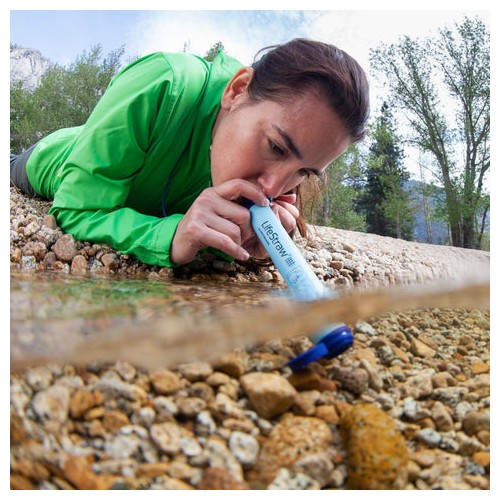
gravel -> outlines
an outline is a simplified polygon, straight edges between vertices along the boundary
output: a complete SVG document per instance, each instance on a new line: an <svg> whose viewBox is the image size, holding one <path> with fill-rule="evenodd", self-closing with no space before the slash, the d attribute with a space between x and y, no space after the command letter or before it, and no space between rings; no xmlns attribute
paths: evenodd
<svg viewBox="0 0 500 500"><path fill-rule="evenodd" d="M80 366L54 363L11 372L11 446L10 477L12 489L363 489L448 489L481 490L490 488L490 397L489 310L431 309L386 314L350 325L355 335L355 345L339 357L310 364L308 369L294 375L281 362L309 347L308 339L284 339L242 351L226 353L218 363L196 362L149 371L117 359L115 363ZM282 282L274 266L223 262L207 254L189 266L174 270L145 265L104 245L77 241L62 232L48 213L49 203L26 199L11 188L11 271L33 273L44 270L82 275L114 275L247 282L257 281ZM328 228L319 228L310 242L299 239L298 244L320 278L333 288L379 284L417 283L457 275L457 262L474 271L489 264L489 253L448 247L439 247Z"/></svg>

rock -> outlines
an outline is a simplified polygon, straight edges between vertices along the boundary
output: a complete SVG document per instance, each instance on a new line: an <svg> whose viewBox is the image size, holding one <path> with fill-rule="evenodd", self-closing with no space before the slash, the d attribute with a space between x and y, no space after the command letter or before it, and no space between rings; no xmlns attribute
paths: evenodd
<svg viewBox="0 0 500 500"><path fill-rule="evenodd" d="M225 468L209 467L204 470L201 480L198 484L198 489L203 490L245 490L249 489L247 482L236 480Z"/></svg>
<svg viewBox="0 0 500 500"><path fill-rule="evenodd" d="M418 374L407 378L404 388L404 394L412 397L416 399L421 399L430 396L433 390L432 378L431 378L435 370L429 369L427 370L423 370Z"/></svg>
<svg viewBox="0 0 500 500"><path fill-rule="evenodd" d="M277 475L267 489L270 490L319 490L320 486L318 483L308 476L300 472L293 472L283 468L279 470Z"/></svg>
<svg viewBox="0 0 500 500"><path fill-rule="evenodd" d="M106 253L101 257L101 261L103 265L111 270L115 270L119 268L120 262L118 256L114 253Z"/></svg>
<svg viewBox="0 0 500 500"><path fill-rule="evenodd" d="M56 230L58 227L56 220L54 216L50 214L43 216L43 219L42 224L48 228L54 230Z"/></svg>
<svg viewBox="0 0 500 500"><path fill-rule="evenodd" d="M472 373L475 375L486 373L489 373L490 369L489 363L485 363L481 361L479 361L472 364L471 369Z"/></svg>
<svg viewBox="0 0 500 500"><path fill-rule="evenodd" d="M444 432L451 431L454 427L452 418L449 412L444 404L436 400L432 408L432 418L436 425L437 430Z"/></svg>
<svg viewBox="0 0 500 500"><path fill-rule="evenodd" d="M85 256L79 254L74 257L71 263L71 273L76 274L86 274L88 270L88 262Z"/></svg>
<svg viewBox="0 0 500 500"><path fill-rule="evenodd" d="M100 490L109 489L116 479L115 477L104 475L97 475L92 470L88 459L81 456L74 456L70 455L67 459L64 465L64 475L77 489L84 490Z"/></svg>
<svg viewBox="0 0 500 500"><path fill-rule="evenodd" d="M373 326L368 323L364 321L358 321L355 325L355 332L365 333L366 334L370 336L376 336L377 332Z"/></svg>
<svg viewBox="0 0 500 500"><path fill-rule="evenodd" d="M240 383L256 410L258 414L265 418L270 418L280 414L286 411L293 405L297 392L287 379L275 374L254 372L245 375L240 379Z"/></svg>
<svg viewBox="0 0 500 500"><path fill-rule="evenodd" d="M21 267L23 270L28 272L36 270L37 266L36 258L32 255L23 255L21 259Z"/></svg>
<svg viewBox="0 0 500 500"><path fill-rule="evenodd" d="M115 398L120 397L120 396L132 401L144 401L148 398L146 392L139 386L122 381L115 373L114 377L110 371L109 375L101 378L93 384L92 389L102 392L106 397Z"/></svg>
<svg viewBox="0 0 500 500"><path fill-rule="evenodd" d="M130 425L130 420L126 414L118 410L109 410L105 409L102 420L103 426L108 432L115 432L125 426Z"/></svg>
<svg viewBox="0 0 500 500"><path fill-rule="evenodd" d="M319 373L308 370L302 370L298 372L293 373L288 377L288 381L293 385L295 389L299 391L308 390L329 391L336 392L339 384L335 381L322 377Z"/></svg>
<svg viewBox="0 0 500 500"><path fill-rule="evenodd" d="M417 433L417 439L421 441L427 445L433 448L439 446L441 442L442 438L441 434L435 430L430 428L426 428L421 430Z"/></svg>
<svg viewBox="0 0 500 500"><path fill-rule="evenodd" d="M416 338L411 338L411 345L410 349L412 354L419 357L426 358L430 358L435 356L436 351L425 344Z"/></svg>
<svg viewBox="0 0 500 500"><path fill-rule="evenodd" d="M467 414L464 419L462 423L463 430L470 436L474 435L483 430L490 431L490 412L484 410L482 411L472 411Z"/></svg>
<svg viewBox="0 0 500 500"><path fill-rule="evenodd" d="M316 407L315 416L321 419L330 424L337 425L340 420L340 417L336 408L334 405L320 405Z"/></svg>
<svg viewBox="0 0 500 500"><path fill-rule="evenodd" d="M69 234L66 234L59 238L52 248L56 255L58 260L60 260L64 262L71 263L74 258L78 252L75 240L73 236Z"/></svg>
<svg viewBox="0 0 500 500"><path fill-rule="evenodd" d="M356 395L359 395L363 393L368 389L369 377L368 373L364 370L360 368L347 368L341 367L339 368L335 368L333 372L335 379L339 381L342 387Z"/></svg>
<svg viewBox="0 0 500 500"><path fill-rule="evenodd" d="M182 375L183 376L190 381L193 382L205 379L212 374L213 370L212 366L206 362L194 362L192 363L188 363L180 364L177 368Z"/></svg>
<svg viewBox="0 0 500 500"><path fill-rule="evenodd" d="M36 393L32 401L33 409L42 422L50 421L59 424L64 423L68 418L70 402L70 392L68 388L61 385L55 385Z"/></svg>
<svg viewBox="0 0 500 500"><path fill-rule="evenodd" d="M386 413L375 406L367 403L356 405L342 417L340 424L340 430L344 440L347 452L348 470L348 484L350 489L401 489L406 485L407 479L408 453L404 439L392 420Z"/></svg>
<svg viewBox="0 0 500 500"><path fill-rule="evenodd" d="M332 471L333 473L334 467L331 458L325 451L324 453L310 454L300 459L294 464L293 469L296 472L300 472L306 475L317 483L319 487L324 487L330 482Z"/></svg>
<svg viewBox="0 0 500 500"><path fill-rule="evenodd" d="M180 451L182 438L189 438L193 437L192 433L183 427L174 422L166 422L152 425L150 429L150 436L153 441L160 450L170 455L175 455Z"/></svg>
<svg viewBox="0 0 500 500"><path fill-rule="evenodd" d="M243 466L250 466L255 464L260 450L260 447L256 439L252 436L243 432L235 431L231 433L228 443L229 448L233 454Z"/></svg>
<svg viewBox="0 0 500 500"><path fill-rule="evenodd" d="M245 358L243 356L233 353L229 353L220 357L214 364L214 369L229 375L234 378L238 378L242 376L245 372L246 364Z"/></svg>
<svg viewBox="0 0 500 500"><path fill-rule="evenodd" d="M207 407L207 402L203 399L195 397L179 397L174 399L178 407L178 411L179 415L189 418L195 417L197 415Z"/></svg>
<svg viewBox="0 0 500 500"><path fill-rule="evenodd" d="M243 481L243 471L242 466L240 463L227 447L225 441L218 436L212 436L207 440L206 450L209 460L209 466L228 470L233 476L236 481Z"/></svg>
<svg viewBox="0 0 500 500"><path fill-rule="evenodd" d="M164 369L160 369L150 374L150 378L154 389L158 394L165 395L172 394L178 391L182 386L181 381L178 375L172 371Z"/></svg>
<svg viewBox="0 0 500 500"><path fill-rule="evenodd" d="M87 411L97 405L102 403L103 399L101 394L89 391L84 389L82 390L78 390L71 396L70 405L70 413L73 419L77 419L81 418Z"/></svg>
<svg viewBox="0 0 500 500"><path fill-rule="evenodd" d="M281 468L291 469L297 461L303 459L308 455L314 455L326 452L332 440L332 434L327 424L323 421L314 417L300 417L291 415L283 417L279 423L273 428L269 436L263 443L257 466L260 479L267 484L273 480Z"/></svg>
<svg viewBox="0 0 500 500"><path fill-rule="evenodd" d="M37 366L39 367L30 368L26 373L26 380L31 387L36 391L47 389L53 381L53 375L49 368L45 366Z"/></svg>

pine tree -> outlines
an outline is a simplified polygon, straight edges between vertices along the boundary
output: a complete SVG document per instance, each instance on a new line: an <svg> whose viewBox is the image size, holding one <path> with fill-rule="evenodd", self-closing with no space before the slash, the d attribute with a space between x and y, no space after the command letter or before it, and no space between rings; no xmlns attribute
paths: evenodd
<svg viewBox="0 0 500 500"><path fill-rule="evenodd" d="M404 182L409 179L409 174L402 164L403 152L399 145L400 141L394 129L392 114L385 102L381 109L381 113L374 124L371 136L372 140L365 169L366 185L360 197L358 206L366 218L367 231L371 233L409 240L413 239L414 221L408 194L404 189Z"/></svg>

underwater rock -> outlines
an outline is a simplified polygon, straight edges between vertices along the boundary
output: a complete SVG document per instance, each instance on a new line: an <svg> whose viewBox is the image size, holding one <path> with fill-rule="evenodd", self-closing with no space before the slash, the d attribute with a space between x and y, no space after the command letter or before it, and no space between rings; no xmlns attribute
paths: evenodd
<svg viewBox="0 0 500 500"><path fill-rule="evenodd" d="M355 406L343 416L340 422L340 430L346 446L348 466L348 486L352 489L399 489L404 487L407 481L407 475L408 453L404 439L392 420L385 412L371 404L362 403Z"/></svg>
<svg viewBox="0 0 500 500"><path fill-rule="evenodd" d="M241 385L259 415L265 418L271 418L285 412L293 405L297 392L287 379L276 374L254 372L244 375L240 380Z"/></svg>
<svg viewBox="0 0 500 500"><path fill-rule="evenodd" d="M327 423L317 418L296 416L287 414L280 421L271 432L269 438L263 443L258 462L258 472L261 480L267 483L271 483L281 468L290 469L299 461L310 455L315 455L323 453L327 450L332 441L332 434Z"/></svg>

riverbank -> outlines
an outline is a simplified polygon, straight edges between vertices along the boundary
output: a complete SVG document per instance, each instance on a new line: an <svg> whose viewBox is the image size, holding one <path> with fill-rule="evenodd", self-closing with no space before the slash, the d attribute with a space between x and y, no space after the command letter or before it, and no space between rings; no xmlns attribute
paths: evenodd
<svg viewBox="0 0 500 500"><path fill-rule="evenodd" d="M50 203L26 198L11 187L10 198L10 251L11 269L27 272L45 270L82 275L99 276L108 275L153 278L186 277L205 280L249 282L255 281L280 283L282 279L274 267L255 262L244 263L223 261L208 253L202 255L191 264L174 270L146 265L129 256L115 251L105 244L77 241L71 235L66 235L58 228L54 217L48 214ZM331 288L341 288L356 285L368 286L373 285L412 284L448 278L467 277L473 278L489 268L489 252L411 242L372 234L360 233L324 227L312 227L309 242L300 237L295 240L316 274Z"/></svg>
<svg viewBox="0 0 500 500"><path fill-rule="evenodd" d="M308 370L294 375L283 363L312 345L306 337L269 342L247 350L227 353L214 363L199 361L149 371L118 359L116 363L79 366L54 363L11 373L11 488L18 489L368 489L490 489L490 399L489 310L428 309L386 314L350 325L355 335L355 346L337 358L313 363ZM78 242L62 233L47 214L48 204L29 200L11 191L11 270L33 273L41 270L92 276L123 276L172 281L180 277L198 281L282 283L274 267L225 262L206 256L190 266L173 271L146 266L103 245ZM482 272L489 264L489 253L433 246L319 227L317 236L308 243L298 242L314 270L330 288L415 283Z"/></svg>

